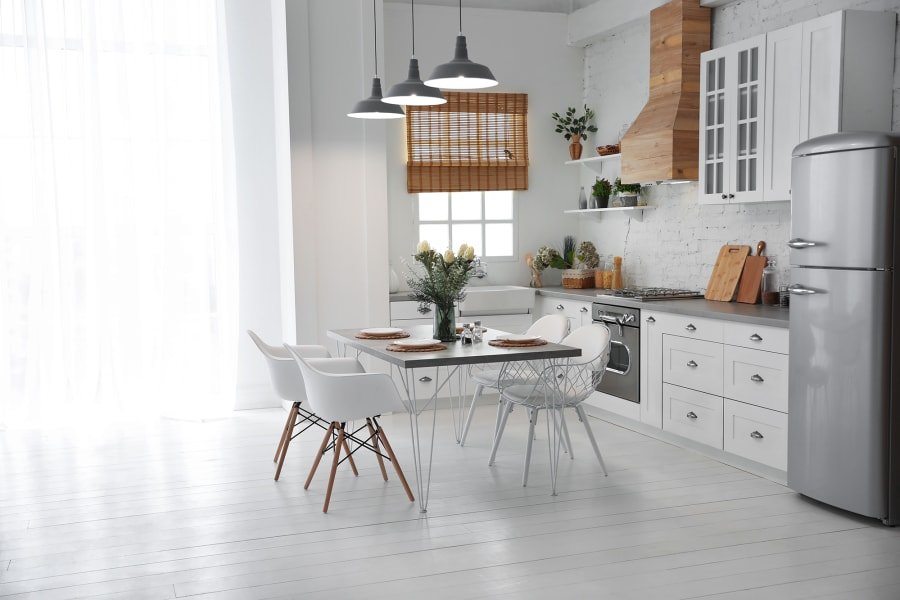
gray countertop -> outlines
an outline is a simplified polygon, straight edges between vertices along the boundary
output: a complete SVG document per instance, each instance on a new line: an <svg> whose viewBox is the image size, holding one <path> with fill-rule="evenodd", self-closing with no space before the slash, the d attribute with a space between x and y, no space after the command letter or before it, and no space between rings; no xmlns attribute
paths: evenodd
<svg viewBox="0 0 900 600"><path fill-rule="evenodd" d="M558 287L547 287L536 290L539 295L583 301L598 302L619 306L698 317L726 320L736 322L785 328L789 327L789 309L785 308L727 302L710 301L703 299L694 299L651 301L644 302L610 296L597 296L604 290L592 289L573 289Z"/></svg>

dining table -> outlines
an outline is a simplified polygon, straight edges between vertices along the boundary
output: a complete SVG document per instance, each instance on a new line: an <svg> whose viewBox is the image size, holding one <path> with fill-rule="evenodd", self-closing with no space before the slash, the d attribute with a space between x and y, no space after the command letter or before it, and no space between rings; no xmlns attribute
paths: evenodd
<svg viewBox="0 0 900 600"><path fill-rule="evenodd" d="M421 352L397 352L388 348L396 339L361 339L359 329L328 330L327 336L336 343L342 357L354 352L358 357L364 354L387 363L409 417L418 504L421 512L426 514L429 498L437 411L439 399L448 398L457 443L460 439L467 395L465 378L469 368L493 363L500 364L512 361L528 361L534 364L536 370L551 361L574 358L581 355L581 348L552 343L523 347L497 347L489 342L511 334L501 330L485 328L481 342L464 343L460 340L442 343L447 349ZM412 339L430 339L434 330L431 325L417 325L405 329ZM428 391L419 399L416 373L426 369L435 373L428 385Z"/></svg>

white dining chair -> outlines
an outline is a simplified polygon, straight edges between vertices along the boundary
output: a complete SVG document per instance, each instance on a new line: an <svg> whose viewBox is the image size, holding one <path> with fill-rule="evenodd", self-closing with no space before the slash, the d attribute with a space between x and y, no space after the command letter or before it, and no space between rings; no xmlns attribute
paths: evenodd
<svg viewBox="0 0 900 600"><path fill-rule="evenodd" d="M248 334L266 359L272 385L277 395L283 400L292 403L290 407L273 460L277 465L274 479L278 482L291 441L311 427L317 426L327 430L328 423L303 407L307 398L301 374L288 348L293 349L297 354L310 359L331 359L330 354L323 345L291 345L275 346L265 343L253 330L248 330ZM336 368L347 368L338 361ZM354 472L358 472L355 465L351 463Z"/></svg>
<svg viewBox="0 0 900 600"><path fill-rule="evenodd" d="M500 375L501 391L501 414L488 465L493 465L508 418L513 406L525 406L529 419L529 430L527 438L522 485L527 486L536 421L540 411L547 410L547 433L550 452L551 490L555 496L560 449L563 441L562 436L567 435L564 414L566 408L573 408L583 425L605 477L607 473L601 453L584 409L581 404L593 391L602 378L609 360L610 342L610 331L604 324L593 323L578 328L563 339L560 344L579 348L583 351L580 357L555 361L544 368L531 381L523 382L523 365L518 363L507 363ZM568 446L571 454L571 442Z"/></svg>
<svg viewBox="0 0 900 600"><path fill-rule="evenodd" d="M470 370L469 377L475 383L475 387L472 400L463 429L459 444L464 447L477 403L486 388L499 391L500 385L498 379L503 365L495 363L479 367L474 367ZM557 343L564 338L568 331L569 326L567 317L560 314L551 314L540 318L527 329L526 334L539 336L551 343ZM500 410L503 405L501 401L498 405L497 421L495 421L494 438L497 430L496 424L500 421Z"/></svg>
<svg viewBox="0 0 900 600"><path fill-rule="evenodd" d="M331 364L320 359L306 359L292 348L286 347L297 363L303 376L311 409L329 424L304 486L308 490L322 457L329 451L333 451L333 458L322 511L327 513L332 493L337 466L344 460L352 460L352 453L364 448L375 453L384 481L388 479L383 460L387 458L392 464L410 501L414 501L414 497L386 435L378 419L381 414L391 412L405 412L405 407L390 376L382 373L366 373L360 364L355 372L333 373L322 368ZM348 429L347 422L366 420L365 424L355 430ZM353 440L356 448L351 452L346 440ZM340 458L342 449L346 454L345 459ZM382 446L387 455L381 452Z"/></svg>

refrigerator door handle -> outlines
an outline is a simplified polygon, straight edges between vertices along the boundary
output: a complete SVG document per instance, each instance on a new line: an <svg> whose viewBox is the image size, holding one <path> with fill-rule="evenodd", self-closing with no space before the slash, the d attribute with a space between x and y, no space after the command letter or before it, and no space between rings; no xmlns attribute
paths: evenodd
<svg viewBox="0 0 900 600"><path fill-rule="evenodd" d="M798 284L794 284L789 286L788 290L790 294L801 295L811 295L821 293L821 292L816 290L804 287Z"/></svg>
<svg viewBox="0 0 900 600"><path fill-rule="evenodd" d="M803 249L817 246L817 242L807 241L800 238L795 238L788 241L787 244L790 247L794 249Z"/></svg>

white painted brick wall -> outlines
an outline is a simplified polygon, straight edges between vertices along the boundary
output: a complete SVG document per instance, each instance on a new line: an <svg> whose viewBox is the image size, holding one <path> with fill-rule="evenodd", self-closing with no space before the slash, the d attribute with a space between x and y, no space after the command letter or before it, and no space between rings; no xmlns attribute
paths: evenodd
<svg viewBox="0 0 900 600"><path fill-rule="evenodd" d="M775 203L767 205L699 206L697 184L655 186L647 194L648 203L655 209L645 211L643 223L618 214L572 220L573 231L578 231L579 239L593 240L601 253L623 255L626 284L705 288L720 246L729 243L748 244L755 248L757 240L765 240L781 272L780 281L788 284L786 243L790 232L790 203ZM632 122L647 100L648 91L649 41L649 17L638 21L585 49L584 101L598 113L595 144L586 144L586 151L596 145L616 142L624 125ZM853 9L900 12L900 0L743 0L715 10L713 21L713 48L842 9ZM893 130L900 130L900 73L895 66ZM582 185L593 183L593 175L583 168ZM574 209L578 194L573 194L570 204Z"/></svg>

